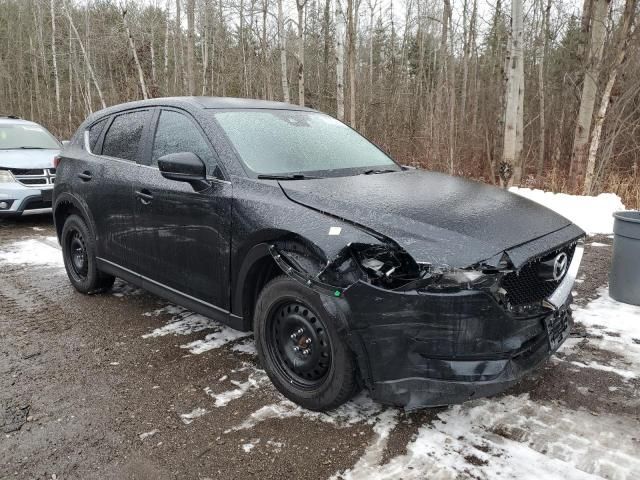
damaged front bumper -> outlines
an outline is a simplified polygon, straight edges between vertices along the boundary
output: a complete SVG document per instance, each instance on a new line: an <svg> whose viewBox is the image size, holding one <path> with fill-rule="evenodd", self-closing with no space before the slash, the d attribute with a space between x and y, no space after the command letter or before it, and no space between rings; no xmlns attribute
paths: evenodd
<svg viewBox="0 0 640 480"><path fill-rule="evenodd" d="M373 398L383 403L401 406L409 409L458 403L474 398L496 394L510 387L546 360L567 339L572 323L569 296L561 307L535 316L520 318L508 314L490 295L480 292L469 291L452 294L423 294L415 292L398 293L383 290L360 283L346 290L341 303L350 324L349 338L351 346L358 358L364 378Z"/></svg>

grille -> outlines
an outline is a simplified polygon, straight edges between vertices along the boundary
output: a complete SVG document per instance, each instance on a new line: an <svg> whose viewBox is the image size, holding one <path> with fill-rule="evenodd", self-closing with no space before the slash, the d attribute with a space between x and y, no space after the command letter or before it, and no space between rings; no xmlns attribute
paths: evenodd
<svg viewBox="0 0 640 480"><path fill-rule="evenodd" d="M540 263L551 259L561 252L565 252L568 257L568 263L570 264L575 248L575 245L565 247L539 258L529 262L517 272L513 272L504 276L502 280L502 286L506 292L506 297L509 303L514 306L521 306L534 304L540 302L551 295L559 285L562 279L557 281L553 280L549 281L542 278L539 271Z"/></svg>
<svg viewBox="0 0 640 480"><path fill-rule="evenodd" d="M42 176L45 174L43 169L11 169L12 172L14 176Z"/></svg>
<svg viewBox="0 0 640 480"><path fill-rule="evenodd" d="M10 170L18 182L26 186L35 187L54 184L55 180L55 176L56 168L49 168L47 169L12 169Z"/></svg>
<svg viewBox="0 0 640 480"><path fill-rule="evenodd" d="M47 182L46 178L21 178L20 177L19 182L26 185L45 185L48 183Z"/></svg>

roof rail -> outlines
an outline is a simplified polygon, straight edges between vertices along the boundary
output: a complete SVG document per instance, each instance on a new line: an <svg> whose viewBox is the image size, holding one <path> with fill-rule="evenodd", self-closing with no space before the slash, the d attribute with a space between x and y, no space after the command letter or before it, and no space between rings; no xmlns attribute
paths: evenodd
<svg viewBox="0 0 640 480"><path fill-rule="evenodd" d="M0 114L0 118L17 119L22 119L19 116L15 115L8 115Z"/></svg>

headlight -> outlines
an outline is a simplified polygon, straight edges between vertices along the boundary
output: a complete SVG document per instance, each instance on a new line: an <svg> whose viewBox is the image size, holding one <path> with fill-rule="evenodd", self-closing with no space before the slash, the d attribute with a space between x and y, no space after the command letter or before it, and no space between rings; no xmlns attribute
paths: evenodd
<svg viewBox="0 0 640 480"><path fill-rule="evenodd" d="M416 262L404 251L387 246L380 245L370 246L354 245L352 248L353 254L357 262L372 284L385 288L394 289L415 281L420 278L420 270Z"/></svg>
<svg viewBox="0 0 640 480"><path fill-rule="evenodd" d="M6 170L0 170L0 183L12 183L16 182L16 181L13 175L10 171Z"/></svg>
<svg viewBox="0 0 640 480"><path fill-rule="evenodd" d="M425 290L433 292L450 292L462 290L488 290L498 283L498 275L494 273L485 273L479 270L468 270L454 269L438 274L434 274L430 277L430 281L421 287Z"/></svg>

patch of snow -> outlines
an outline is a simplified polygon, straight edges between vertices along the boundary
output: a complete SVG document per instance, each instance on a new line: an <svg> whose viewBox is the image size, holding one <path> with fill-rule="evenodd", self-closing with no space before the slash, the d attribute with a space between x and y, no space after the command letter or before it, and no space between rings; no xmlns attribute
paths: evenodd
<svg viewBox="0 0 640 480"><path fill-rule="evenodd" d="M112 366L116 366L120 365L120 363L118 362L113 361L115 362L110 362L111 367Z"/></svg>
<svg viewBox="0 0 640 480"><path fill-rule="evenodd" d="M143 433L139 435L140 440L144 440L149 437L151 437L158 433L160 431L156 429L155 429L149 432Z"/></svg>
<svg viewBox="0 0 640 480"><path fill-rule="evenodd" d="M588 368L616 374L626 379L634 378L638 375L635 372L628 370L618 368L608 365L606 365L593 361L586 362L572 361L571 364L581 368Z"/></svg>
<svg viewBox="0 0 640 480"><path fill-rule="evenodd" d="M148 338L159 337L167 335L187 335L211 328L216 324L211 319L195 313L190 313L188 314L173 318L172 321L161 327L156 329L149 333L142 336L144 338Z"/></svg>
<svg viewBox="0 0 640 480"><path fill-rule="evenodd" d="M203 408L197 407L199 408L196 408L192 411L188 413L184 414L180 414L180 417L183 423L187 425L192 423L194 419L202 416L208 412Z"/></svg>
<svg viewBox="0 0 640 480"><path fill-rule="evenodd" d="M248 340L234 345L230 348L234 351L251 355L257 355L257 352L253 338Z"/></svg>
<svg viewBox="0 0 640 480"><path fill-rule="evenodd" d="M632 421L621 425L619 417L606 415L593 416L589 412L566 409L561 406L542 404L531 401L526 394L472 402L452 407L440 414L436 420L421 427L416 436L407 446L407 454L396 456L382 466L382 455L386 438L393 427L393 415L382 417L374 428L376 438L353 468L345 472L338 472L339 478L352 479L413 479L502 478L532 480L544 478L582 479L609 478L632 478L640 469L640 460L633 437L637 434L638 423Z"/></svg>
<svg viewBox="0 0 640 480"><path fill-rule="evenodd" d="M250 453L256 445L260 443L260 439L251 439L249 442L242 445L242 449L243 449L245 453Z"/></svg>
<svg viewBox="0 0 640 480"><path fill-rule="evenodd" d="M193 354L201 354L210 350L219 348L230 342L247 336L251 334L250 332L242 332L223 325L215 323L214 332L209 334L202 340L197 340L184 345L181 345L180 348L188 349L189 352Z"/></svg>
<svg viewBox="0 0 640 480"><path fill-rule="evenodd" d="M627 361L628 365L613 365L615 372L627 378L638 377L640 373L640 326L640 307L619 302L609 296L607 287L601 287L598 292L599 296L585 306L574 309L574 320L586 327L589 333L600 338L590 338L590 342L600 349L610 351L623 358Z"/></svg>
<svg viewBox="0 0 640 480"><path fill-rule="evenodd" d="M337 474L331 477L331 480L356 478L369 479L376 478L376 474L388 442L389 436L397 425L398 410L392 409L388 409L380 414L377 421L373 427L375 437L373 442L367 447L363 455L349 471Z"/></svg>
<svg viewBox="0 0 640 480"><path fill-rule="evenodd" d="M148 338L159 337L167 335L190 335L205 330L213 330L213 332L207 335L204 339L200 339L180 346L180 348L188 349L191 354L200 354L213 349L219 348L228 343L251 335L251 332L241 332L221 324L209 318L175 305L170 304L151 312L144 312L145 316L153 316L172 315L171 319L163 326L155 329L149 333L143 335L143 338Z"/></svg>
<svg viewBox="0 0 640 480"><path fill-rule="evenodd" d="M0 262L11 264L26 265L34 265L52 267L64 267L61 249L50 242L50 238L45 239L28 239L12 243L0 250Z"/></svg>
<svg viewBox="0 0 640 480"><path fill-rule="evenodd" d="M385 411L383 406L373 401L364 391L347 403L329 412L316 412L305 409L286 399L281 400L275 403L266 405L255 411L242 423L226 431L225 433L232 431L250 429L262 422L272 419L283 419L299 417L331 424L337 427L346 427L361 423L374 424L378 419L380 413Z"/></svg>
<svg viewBox="0 0 640 480"><path fill-rule="evenodd" d="M583 196L549 192L525 188L511 187L510 191L541 204L567 218L591 235L598 234L611 234L613 230L613 213L626 209L619 196L611 193L603 193L597 196Z"/></svg>
<svg viewBox="0 0 640 480"><path fill-rule="evenodd" d="M610 245L598 242L593 242L588 245L595 247L609 247Z"/></svg>
<svg viewBox="0 0 640 480"><path fill-rule="evenodd" d="M247 380L243 382L235 380L229 380L236 388L218 393L214 392L210 387L205 387L205 393L214 399L214 406L217 408L226 406L230 402L242 397L250 391L255 390L269 384L269 380L266 374L263 370L245 364L245 368L236 371L242 371L248 368L252 370Z"/></svg>

